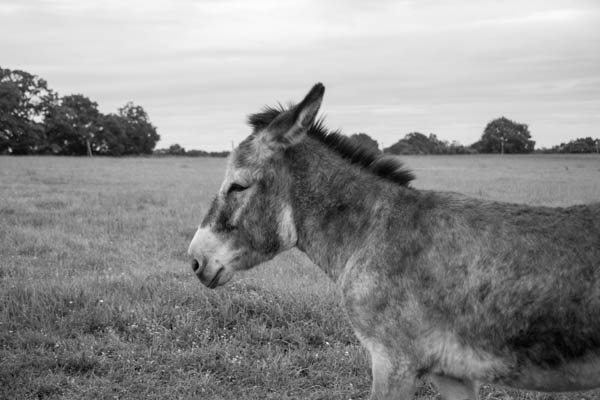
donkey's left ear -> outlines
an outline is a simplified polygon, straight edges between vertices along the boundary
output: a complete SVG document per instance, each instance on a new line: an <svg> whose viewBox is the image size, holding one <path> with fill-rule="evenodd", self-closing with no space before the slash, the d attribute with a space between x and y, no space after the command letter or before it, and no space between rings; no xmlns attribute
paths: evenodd
<svg viewBox="0 0 600 400"><path fill-rule="evenodd" d="M282 113L269 124L265 130L267 136L267 140L273 144L286 147L300 142L304 137L308 129L315 120L323 99L325 88L322 83L316 83L313 87L301 102L290 110Z"/></svg>

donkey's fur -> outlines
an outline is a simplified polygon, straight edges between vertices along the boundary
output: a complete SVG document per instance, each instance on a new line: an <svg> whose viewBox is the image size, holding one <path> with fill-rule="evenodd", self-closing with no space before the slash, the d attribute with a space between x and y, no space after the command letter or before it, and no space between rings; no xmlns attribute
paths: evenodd
<svg viewBox="0 0 600 400"><path fill-rule="evenodd" d="M353 144L338 133L328 133L321 122L314 122L325 89L318 83L299 105L288 108L269 108L248 118L254 132L233 152L223 185L190 245L194 270L203 283L211 287L225 284L236 270L247 269L291 247L297 247L336 281L342 294L345 310L358 337L371 353L373 378L372 399L412 399L418 378L431 377L447 400L475 399L480 382L541 391L568 391L600 387L600 204L565 208L534 207L472 199L453 194L414 190L408 185L413 176L396 159L373 154Z"/></svg>

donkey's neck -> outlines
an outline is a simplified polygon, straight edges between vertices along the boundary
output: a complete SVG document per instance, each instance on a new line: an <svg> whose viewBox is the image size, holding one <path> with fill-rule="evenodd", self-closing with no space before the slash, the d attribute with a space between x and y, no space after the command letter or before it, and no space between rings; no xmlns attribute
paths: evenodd
<svg viewBox="0 0 600 400"><path fill-rule="evenodd" d="M311 138L307 138L304 143L288 150L286 159L291 163L290 168L293 177L292 192L292 206L298 239L297 247L336 281L349 259L357 250L362 248L375 227L381 222L382 216L381 210L386 209L386 203L390 201L390 192L396 192L401 189L396 183L384 181L358 166L352 165L334 152Z"/></svg>

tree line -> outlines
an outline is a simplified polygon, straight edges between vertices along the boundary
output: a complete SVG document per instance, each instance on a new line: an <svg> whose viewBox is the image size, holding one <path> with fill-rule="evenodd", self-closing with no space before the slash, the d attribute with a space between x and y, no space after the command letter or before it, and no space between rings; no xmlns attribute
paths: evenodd
<svg viewBox="0 0 600 400"><path fill-rule="evenodd" d="M419 132L414 132L410 133L392 145L383 149L383 153L398 154L463 154L486 153L505 153L509 154L520 153L530 153L534 151L535 143L532 139L527 125L513 121L505 117L500 117L488 123L485 128L480 140L469 146L465 146L455 141L451 142L441 140L434 134L425 135Z"/></svg>
<svg viewBox="0 0 600 400"><path fill-rule="evenodd" d="M25 71L5 69L0 66L0 154L110 155L115 156L145 154L226 157L230 152L208 152L201 150L187 150L178 144L173 144L169 148L155 150L156 143L161 139L142 106L129 102L114 113L104 114L98 110L98 104L82 94L60 96L48 86L46 81ZM392 145L380 150L379 144L366 133L357 133L349 137L371 149L391 154L423 154L530 153L536 151L528 126L501 116L487 124L480 139L475 143L465 146L455 141L451 142L442 140L432 133L428 135L418 132L409 133ZM536 150L543 153L600 153L600 139L581 138L546 149Z"/></svg>
<svg viewBox="0 0 600 400"><path fill-rule="evenodd" d="M418 132L411 132L390 146L380 149L379 143L367 134L363 132L350 135L350 139L360 143L362 147L368 148L374 151L398 155L460 154L494 153L505 154L513 154L538 152L543 153L600 153L600 139L586 138L581 138L549 148L535 149L535 143L529 131L528 125L513 121L503 116L488 123L485 128L480 140L468 146L463 145L455 141L451 142L442 140L432 133L428 135ZM209 153L195 150L187 151L176 143L167 149L162 149L157 152L162 155L211 156L226 156L229 152L217 152Z"/></svg>
<svg viewBox="0 0 600 400"><path fill-rule="evenodd" d="M50 88L45 80L22 70L11 70L0 67L0 154L13 154L100 155L116 156L142 154L151 154L160 137L150 121L147 113L142 107L131 102L118 109L116 113L103 114L98 109L98 104L82 94L75 94L60 96Z"/></svg>
<svg viewBox="0 0 600 400"><path fill-rule="evenodd" d="M465 154L488 153L512 154L537 152L542 153L600 153L600 139L594 139L590 137L580 138L549 148L535 149L535 143L526 124L513 121L505 117L500 117L488 123L485 128L480 140L468 146L463 145L455 141L451 142L440 140L433 132L428 135L418 132L411 132L390 146L380 150L377 142L365 133L360 133L349 136L351 139L360 142L362 146L385 153L401 155L448 154Z"/></svg>
<svg viewBox="0 0 600 400"><path fill-rule="evenodd" d="M569 142L560 144L552 147L548 149L541 149L540 152L545 153L600 153L600 139L595 139L591 137L586 137L584 138L578 138Z"/></svg>
<svg viewBox="0 0 600 400"><path fill-rule="evenodd" d="M183 147L178 144L173 144L167 148L155 150L153 154L159 156L178 156L201 157L227 157L230 152L228 151L224 151L210 152L202 150L187 150Z"/></svg>

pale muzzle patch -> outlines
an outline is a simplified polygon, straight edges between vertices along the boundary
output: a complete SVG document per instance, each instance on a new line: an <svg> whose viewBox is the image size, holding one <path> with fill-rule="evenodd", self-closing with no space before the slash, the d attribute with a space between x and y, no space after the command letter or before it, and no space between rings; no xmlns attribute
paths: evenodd
<svg viewBox="0 0 600 400"><path fill-rule="evenodd" d="M195 234L188 248L188 254L193 258L192 263L192 268L197 276L203 284L211 288L223 285L229 281L232 277L234 272L232 265L237 257L237 252L233 250L229 241L223 241L211 231L209 227L200 227Z"/></svg>

